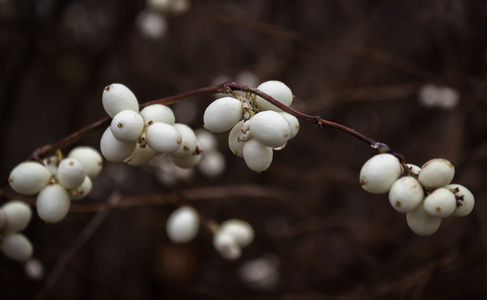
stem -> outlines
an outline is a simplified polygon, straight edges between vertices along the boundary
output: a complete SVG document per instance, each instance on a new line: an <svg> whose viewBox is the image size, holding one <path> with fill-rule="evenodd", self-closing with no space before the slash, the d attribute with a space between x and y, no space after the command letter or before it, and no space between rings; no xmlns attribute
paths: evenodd
<svg viewBox="0 0 487 300"><path fill-rule="evenodd" d="M221 93L230 94L234 91L244 91L259 96L284 111L300 119L314 124L323 130L325 126L329 126L343 131L368 144L382 153L390 153L396 156L403 162L405 158L401 155L392 151L388 145L376 141L344 125L338 123L323 119L319 116L312 116L295 110L283 104L267 94L253 87L239 84L231 81L228 81L217 85L205 87L193 90L176 95L147 102L140 105L139 109L154 104L162 104L166 105L178 102L182 100L198 96L217 93ZM106 117L68 136L57 142L37 148L28 159L42 161L42 158L54 153L55 151L70 145L91 133L110 124L111 119Z"/></svg>

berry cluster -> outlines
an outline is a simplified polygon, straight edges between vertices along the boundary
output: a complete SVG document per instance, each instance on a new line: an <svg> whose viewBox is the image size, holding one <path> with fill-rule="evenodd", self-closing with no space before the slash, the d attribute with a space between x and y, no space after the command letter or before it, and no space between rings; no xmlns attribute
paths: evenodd
<svg viewBox="0 0 487 300"><path fill-rule="evenodd" d="M252 241L254 237L254 231L250 224L244 221L236 219L230 219L212 229L214 234L213 240L213 244L215 248L225 259L234 260L241 256L241 248L248 246ZM167 221L166 230L169 237L173 242L180 243L188 242L194 239L198 232L200 220L197 211L193 208L189 206L183 206L172 212Z"/></svg>
<svg viewBox="0 0 487 300"><path fill-rule="evenodd" d="M449 216L460 217L468 215L473 209L475 201L471 192L463 186L451 183L455 172L454 166L449 160L438 158L432 159L424 164L421 168L411 164L402 164L396 156L387 153L383 153L370 158L363 166L360 173L360 183L363 189L371 193L389 193L389 201L393 208L402 213L406 213L407 224L414 233L425 236L435 233L439 228L443 219Z"/></svg>
<svg viewBox="0 0 487 300"><path fill-rule="evenodd" d="M219 98L211 103L204 112L204 127L212 132L219 133L230 130L228 141L230 150L236 155L244 158L245 162L250 169L259 173L266 170L271 164L273 157L273 150L280 150L284 148L288 140L292 139L297 133L299 129L299 122L297 118L285 112L258 96L249 96L243 97L235 94L236 98L230 97ZM266 81L256 88L269 95L289 107L293 100L292 91L283 83L279 81Z"/></svg>
<svg viewBox="0 0 487 300"><path fill-rule="evenodd" d="M196 165L201 158L200 151L197 145L197 139L193 130L185 124L175 122L174 112L167 106L159 104L148 105L139 112L139 104L134 94L125 86L121 84L112 84L105 87L102 98L104 109L112 119L111 124L103 133L100 143L100 148L103 155L108 161L117 162L125 162L134 166L139 166L145 164L155 157L160 155L169 154L171 161L180 168L190 168Z"/></svg>
<svg viewBox="0 0 487 300"><path fill-rule="evenodd" d="M0 242L1 240L0 248L3 254L10 259L16 261L26 261L32 256L33 248L32 244L26 236L19 232L25 229L31 220L32 214L31 207L19 200L11 200L0 207Z"/></svg>
<svg viewBox="0 0 487 300"><path fill-rule="evenodd" d="M59 153L44 160L44 165L38 162L32 161L23 162L16 166L11 172L8 181L13 189L20 194L27 195L32 195L37 194L36 203L37 213L41 219L46 222L53 223L59 222L67 215L70 205L70 200L78 200L87 196L90 192L92 187L92 183L91 179L98 175L102 169L103 159L98 151L90 147L81 146L71 150L66 158Z"/></svg>

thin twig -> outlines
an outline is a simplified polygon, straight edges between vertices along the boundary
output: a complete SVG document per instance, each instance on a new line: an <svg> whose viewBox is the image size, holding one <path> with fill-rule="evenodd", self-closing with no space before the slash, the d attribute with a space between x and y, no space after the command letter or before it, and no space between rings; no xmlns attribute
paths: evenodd
<svg viewBox="0 0 487 300"><path fill-rule="evenodd" d="M283 104L267 94L253 87L235 83L236 82L228 81L217 85L200 88L176 95L147 102L140 105L141 108L154 104L164 104L166 105L178 102L182 100L198 96L217 93L225 93L230 94L234 91L241 91L248 92L261 97L270 103L276 106L282 110L291 114L303 120L314 124L320 127L329 126L344 131L365 142L376 149L379 143L368 137L344 125L323 119L318 116L312 116L298 111ZM111 118L104 118L80 130L57 142L40 147L34 151L29 159L34 160L41 160L46 156L79 140L89 134L109 124Z"/></svg>

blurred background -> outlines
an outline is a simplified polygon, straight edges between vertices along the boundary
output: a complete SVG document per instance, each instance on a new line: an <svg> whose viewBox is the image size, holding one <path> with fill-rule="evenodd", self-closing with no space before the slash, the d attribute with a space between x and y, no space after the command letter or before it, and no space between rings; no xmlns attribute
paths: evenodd
<svg viewBox="0 0 487 300"><path fill-rule="evenodd" d="M416 236L407 226L405 216L392 209L386 195L375 195L364 192L357 181L360 168L377 151L346 133L328 127L323 131L301 121L301 131L281 152L275 152L271 167L260 175L248 169L243 161L228 150L226 133L215 135L226 167L210 175L197 168L187 172L169 168L164 161L142 167L108 163L95 181L92 195L72 206L70 215L58 224L45 224L36 215L24 233L32 241L39 264L24 265L0 256L0 299L468 299L485 299L487 295L487 210L485 184L487 157L487 65L487 2L449 0L415 1L293 1L259 0L240 1L184 0L123 1L0 0L0 173L3 180L15 165L28 158L37 147L50 144L106 116L100 100L104 86L118 81L131 88L140 103L231 80L254 86L266 80L282 80L294 91L294 109L349 126L403 154L410 163L420 165L432 158L443 157L457 164L454 182L468 187L476 197L476 208L467 218L446 218L437 233L429 237ZM170 242L165 230L166 219L177 206L189 203L204 216L219 223L232 218L244 219L254 227L255 239L235 262L223 259L212 245L212 234L202 226L196 240L180 245ZM197 129L202 127L204 109L215 97L211 95L189 99L171 106L178 121ZM120 205L102 213L96 212L116 191L121 194ZM88 145L98 149L102 129L71 146ZM6 194L13 194L9 187L1 188ZM9 200L2 192L0 204Z"/></svg>

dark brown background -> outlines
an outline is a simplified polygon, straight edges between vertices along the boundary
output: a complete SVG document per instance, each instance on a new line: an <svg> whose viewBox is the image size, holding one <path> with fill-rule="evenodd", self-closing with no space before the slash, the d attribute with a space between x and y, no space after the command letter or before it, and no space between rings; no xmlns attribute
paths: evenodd
<svg viewBox="0 0 487 300"><path fill-rule="evenodd" d="M445 219L438 233L428 238L416 236L407 227L404 216L391 209L386 195L366 194L357 183L361 165L377 152L347 134L328 127L323 133L310 124L302 123L300 134L281 152L276 152L272 167L261 175L252 172L226 148L226 134L218 135L220 148L227 158L227 171L217 179L208 179L198 173L190 180L169 188L158 183L150 169L109 164L95 182L95 191L59 224L45 225L36 216L25 232L35 246L35 257L43 261L48 279L60 257L73 254L47 294L40 293L47 280L34 281L26 278L21 265L0 256L0 299L27 299L44 294L49 299L167 299L183 298L222 299L366 299L483 299L487 296L486 223L487 104L486 91L487 1L418 1L195 1L187 14L167 17L168 34L158 41L145 38L135 27L136 15L146 7L144 1L18 1L0 1L0 150L2 179L18 163L30 155L35 148L53 142L105 116L100 100L104 85L119 81L132 89L141 103L208 85L222 73L234 78L243 70L253 71L261 80L277 79L286 82L296 95L294 108L349 126L405 155L411 163L421 165L430 158L443 157L457 163L455 182L467 186L476 195L476 208L470 216L460 219ZM257 237L237 262L224 261L212 247L211 235L203 227L195 242L181 246L171 244L165 233L165 221L175 206L164 201L164 195L187 192L198 191L191 203L207 217L219 221L240 217L253 225ZM113 209L77 253L72 251L73 243L94 216L93 209L81 214L78 208L105 202L114 188L135 201L146 201L149 193L164 204ZM235 272L242 262L269 253L279 257L280 285L269 291L256 291L247 287ZM423 107L418 101L418 88L427 83L453 87L460 93L460 105L450 110ZM197 118L188 123L195 129L202 126L202 112L214 97L208 96L186 101L195 105L174 107L179 121L196 111ZM98 147L101 130L76 144ZM230 190L235 194L224 199L212 195Z"/></svg>

